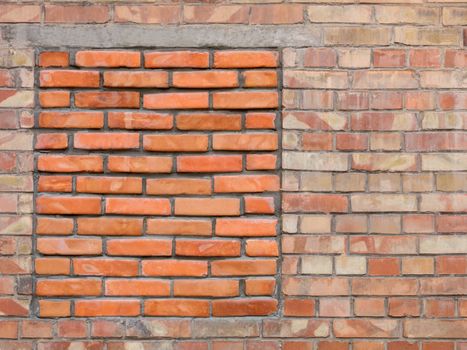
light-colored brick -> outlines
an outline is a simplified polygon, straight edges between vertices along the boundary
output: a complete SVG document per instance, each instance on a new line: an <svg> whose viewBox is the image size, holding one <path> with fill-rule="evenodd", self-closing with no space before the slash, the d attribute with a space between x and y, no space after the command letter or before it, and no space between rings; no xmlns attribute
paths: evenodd
<svg viewBox="0 0 467 350"><path fill-rule="evenodd" d="M325 6L315 5L313 6L309 6L307 11L310 22L323 23L372 23L372 10L370 6L361 5L341 6Z"/></svg>
<svg viewBox="0 0 467 350"><path fill-rule="evenodd" d="M329 153L327 154L317 153L287 152L283 152L283 169L300 170L327 171L346 171L348 168L348 157L344 154L333 154Z"/></svg>

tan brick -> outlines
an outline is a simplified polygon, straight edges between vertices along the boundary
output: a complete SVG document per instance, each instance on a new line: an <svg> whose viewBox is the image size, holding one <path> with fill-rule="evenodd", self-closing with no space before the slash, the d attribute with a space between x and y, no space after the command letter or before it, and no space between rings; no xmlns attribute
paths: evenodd
<svg viewBox="0 0 467 350"><path fill-rule="evenodd" d="M346 154L325 154L317 153L287 152L283 152L283 169L300 170L327 171L346 171L348 168L348 159Z"/></svg>
<svg viewBox="0 0 467 350"><path fill-rule="evenodd" d="M417 201L416 196L412 195L392 194L356 194L351 196L351 201L352 211L357 212L383 212L387 211L394 212L403 212L407 211L411 212L417 210Z"/></svg>
<svg viewBox="0 0 467 350"><path fill-rule="evenodd" d="M467 25L467 8L463 7L444 7L442 11L442 20L443 24L447 26L460 25Z"/></svg>
<svg viewBox="0 0 467 350"><path fill-rule="evenodd" d="M365 191L366 181L366 175L357 173L344 173L340 174L335 174L335 190L341 192L348 192Z"/></svg>
<svg viewBox="0 0 467 350"><path fill-rule="evenodd" d="M313 256L306 256L301 258L302 263L302 267L301 274L332 274L332 256L321 256L315 255Z"/></svg>
<svg viewBox="0 0 467 350"><path fill-rule="evenodd" d="M434 186L434 179L433 174L427 173L422 173L418 174L404 174L402 178L403 184L403 192L425 192L432 191Z"/></svg>
<svg viewBox="0 0 467 350"><path fill-rule="evenodd" d="M427 112L423 113L422 126L423 129L462 129L466 127L467 121L467 112L454 112Z"/></svg>
<svg viewBox="0 0 467 350"><path fill-rule="evenodd" d="M20 66L28 67L32 67L34 60L34 54L33 50L21 49L0 49L0 67L22 67Z"/></svg>
<svg viewBox="0 0 467 350"><path fill-rule="evenodd" d="M420 253L425 254L467 254L467 236L433 236L435 237L426 236L424 237L420 237Z"/></svg>
<svg viewBox="0 0 467 350"><path fill-rule="evenodd" d="M424 71L420 73L420 86L423 88L467 88L467 72L463 71Z"/></svg>
<svg viewBox="0 0 467 350"><path fill-rule="evenodd" d="M399 192L401 188L401 179L400 174L388 174L369 174L368 180L369 188L370 192Z"/></svg>
<svg viewBox="0 0 467 350"><path fill-rule="evenodd" d="M391 31L387 28L374 28L352 27L332 27L324 29L324 44L329 45L389 45L391 38Z"/></svg>
<svg viewBox="0 0 467 350"><path fill-rule="evenodd" d="M375 12L376 19L379 23L390 24L399 24L403 23L428 25L429 24L437 24L439 16L439 8L404 6L375 6Z"/></svg>
<svg viewBox="0 0 467 350"><path fill-rule="evenodd" d="M302 233L331 233L331 216L326 215L301 215L300 218L299 232Z"/></svg>
<svg viewBox="0 0 467 350"><path fill-rule="evenodd" d="M401 149L402 135L398 133L371 133L370 138L370 150L388 150L393 151Z"/></svg>
<svg viewBox="0 0 467 350"><path fill-rule="evenodd" d="M332 174L328 173L306 172L302 172L300 175L300 190L305 191L332 191Z"/></svg>
<svg viewBox="0 0 467 350"><path fill-rule="evenodd" d="M343 68L365 68L370 67L371 61L371 50L363 48L344 48L337 51L338 55L338 65Z"/></svg>
<svg viewBox="0 0 467 350"><path fill-rule="evenodd" d="M394 42L409 45L433 45L437 46L448 45L459 45L461 38L460 32L456 29L447 28L439 29L412 27L396 27L394 34Z"/></svg>
<svg viewBox="0 0 467 350"><path fill-rule="evenodd" d="M372 17L372 11L371 6L360 5L340 6L330 6L312 5L314 6L309 6L307 11L310 22L327 23L369 23L373 22Z"/></svg>
<svg viewBox="0 0 467 350"><path fill-rule="evenodd" d="M467 170L467 154L461 153L441 153L437 154L421 154L421 166L422 170L427 171L460 171Z"/></svg>
<svg viewBox="0 0 467 350"><path fill-rule="evenodd" d="M33 134L30 132L18 132L4 131L0 131L0 150L33 150Z"/></svg>
<svg viewBox="0 0 467 350"><path fill-rule="evenodd" d="M361 275L366 274L366 258L362 256L354 256L340 255L335 257L335 264L336 274L341 275Z"/></svg>
<svg viewBox="0 0 467 350"><path fill-rule="evenodd" d="M285 70L284 75L284 87L303 88L314 88L337 89L344 89L348 87L348 76L347 72L318 71Z"/></svg>
<svg viewBox="0 0 467 350"><path fill-rule="evenodd" d="M408 89L417 88L418 84L414 72L410 71L359 71L354 73L353 87L359 89Z"/></svg>
<svg viewBox="0 0 467 350"><path fill-rule="evenodd" d="M440 191L446 191L450 192L461 191L467 191L467 174L461 173L442 173L436 175L436 189Z"/></svg>
<svg viewBox="0 0 467 350"><path fill-rule="evenodd" d="M416 171L416 155L412 154L397 153L393 154L385 153L354 153L352 156L352 168L357 170L376 171Z"/></svg>

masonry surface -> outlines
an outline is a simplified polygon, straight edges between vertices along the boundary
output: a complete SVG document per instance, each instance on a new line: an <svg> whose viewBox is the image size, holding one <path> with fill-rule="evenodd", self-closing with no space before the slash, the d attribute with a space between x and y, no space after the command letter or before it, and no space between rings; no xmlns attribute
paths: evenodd
<svg viewBox="0 0 467 350"><path fill-rule="evenodd" d="M319 3L315 0L277 1L173 1L163 3L138 1L1 2L0 11L0 349L55 350L224 350L467 350L467 316L466 121L467 105L466 2L437 0L381 1ZM194 261L209 268L200 276L146 276L143 266L150 261ZM254 52L275 58L275 66L216 67L216 56L231 52ZM149 193L182 188L194 191L194 186L157 186L157 180L207 179L212 194ZM219 221L267 220L268 236L252 237L258 226L234 224L224 228L244 228L249 235L219 234ZM232 288L228 296L225 288L187 288L190 295L177 295L176 283L195 279L201 283L224 282ZM220 261L254 261L226 275L218 276L212 265ZM254 154L276 159L275 168L249 169L248 160ZM193 52L208 54L207 67L183 67ZM267 272L258 276L232 274L266 260ZM275 141L232 142L242 134L272 135ZM175 66L151 67L147 65L176 50ZM196 198L229 201L230 205L182 205ZM269 93L250 99L217 97L241 91ZM225 123L194 120L193 114L223 115ZM194 221L211 225L195 228L207 236L177 235L173 230L195 230ZM94 295L78 295L83 281L94 283ZM217 192L216 181L238 175L240 179L217 186L230 192ZM185 73L211 72L207 79L184 78ZM236 125L236 129L209 130L208 125ZM204 210L239 210L225 217ZM167 135L202 137L177 142ZM200 256L201 252L225 252L231 256ZM254 111L250 104L269 101L267 106ZM135 162L142 157L157 157L158 162ZM267 176L268 181L246 181L251 176ZM256 282L256 293L248 288L248 280ZM217 149L241 145L254 149ZM135 236L114 236L124 229ZM189 225L175 225L169 220L188 221ZM219 80L213 71L229 71ZM169 233L156 232L168 222ZM61 287L56 284L72 280L79 282ZM69 171L76 166L90 167L78 172ZM86 206L75 204L81 199L91 200ZM221 163L214 157L234 157ZM239 186L250 190L243 192L232 191ZM260 144L276 145L263 151ZM223 86L196 86L214 82ZM107 133L121 135L109 139Z"/></svg>

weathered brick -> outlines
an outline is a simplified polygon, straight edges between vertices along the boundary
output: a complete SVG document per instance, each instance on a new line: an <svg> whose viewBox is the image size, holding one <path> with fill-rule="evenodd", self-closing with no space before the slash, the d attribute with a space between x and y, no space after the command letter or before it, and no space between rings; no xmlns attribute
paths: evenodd
<svg viewBox="0 0 467 350"><path fill-rule="evenodd" d="M179 22L180 10L178 6L162 5L144 5L140 6L124 5L115 6L115 22L124 23L128 22L133 23L168 24L175 24Z"/></svg>

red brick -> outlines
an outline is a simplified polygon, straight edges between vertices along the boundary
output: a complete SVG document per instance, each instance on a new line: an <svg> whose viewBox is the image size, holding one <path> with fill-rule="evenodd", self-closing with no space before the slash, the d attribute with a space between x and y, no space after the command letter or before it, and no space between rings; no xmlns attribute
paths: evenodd
<svg viewBox="0 0 467 350"><path fill-rule="evenodd" d="M69 65L69 54L68 52L60 51L44 51L46 52L41 52L39 55L39 66L44 67L65 67Z"/></svg>
<svg viewBox="0 0 467 350"><path fill-rule="evenodd" d="M143 145L144 149L148 151L171 152L203 152L207 151L208 147L208 136L200 134L186 134L182 135L145 135L143 141Z"/></svg>
<svg viewBox="0 0 467 350"><path fill-rule="evenodd" d="M230 241L224 240L220 241L212 240L177 240L175 253L179 256L211 257L224 256L240 256L240 241Z"/></svg>
<svg viewBox="0 0 467 350"><path fill-rule="evenodd" d="M415 299L401 298L390 298L388 305L389 309L388 314L391 316L395 317L420 316L420 304L419 300Z"/></svg>
<svg viewBox="0 0 467 350"><path fill-rule="evenodd" d="M37 135L36 138L35 149L51 149L55 150L60 149L66 149L68 146L68 142L67 135L63 133L43 133Z"/></svg>
<svg viewBox="0 0 467 350"><path fill-rule="evenodd" d="M44 70L40 72L40 79L39 77L41 87L99 87L99 73L95 71L73 70Z"/></svg>
<svg viewBox="0 0 467 350"><path fill-rule="evenodd" d="M212 303L213 311L213 316L221 317L224 316L264 316L269 315L275 312L277 308L277 299L254 299L248 298L249 299L214 300Z"/></svg>
<svg viewBox="0 0 467 350"><path fill-rule="evenodd" d="M330 194L301 194L287 193L283 195L283 210L286 212L343 212L347 211L348 205L348 198L342 195Z"/></svg>
<svg viewBox="0 0 467 350"><path fill-rule="evenodd" d="M467 274L467 257L461 256L440 256L436 258L436 270L438 274Z"/></svg>
<svg viewBox="0 0 467 350"><path fill-rule="evenodd" d="M296 4L270 4L268 5L253 5L251 9L250 20L250 24L288 24L303 23L303 9L302 5Z"/></svg>
<svg viewBox="0 0 467 350"><path fill-rule="evenodd" d="M337 62L337 57L336 53L333 49L327 48L309 48L305 50L304 57L304 67L332 67L336 66Z"/></svg>
<svg viewBox="0 0 467 350"><path fill-rule="evenodd" d="M441 300L429 300L431 299L425 301L425 315L428 317L433 317L437 318L444 317L455 317L455 301L447 299Z"/></svg>
<svg viewBox="0 0 467 350"><path fill-rule="evenodd" d="M234 134L213 134L213 150L233 150L256 151L276 150L278 147L278 135L274 133L256 133Z"/></svg>
<svg viewBox="0 0 467 350"><path fill-rule="evenodd" d="M156 240L134 239L113 239L107 241L107 254L113 256L172 256L172 242L168 240Z"/></svg>
<svg viewBox="0 0 467 350"><path fill-rule="evenodd" d="M154 280L123 279L109 279L105 281L105 285L106 295L111 296L139 296L137 297L146 296L170 296L170 281Z"/></svg>
<svg viewBox="0 0 467 350"><path fill-rule="evenodd" d="M161 51L157 52L148 52L144 53L145 67L148 68L206 68L209 66L209 56L208 52L184 51Z"/></svg>
<svg viewBox="0 0 467 350"><path fill-rule="evenodd" d="M407 134L405 139L406 151L426 151L449 150L463 150L467 149L467 138L464 133L444 132L427 132L423 133L415 133Z"/></svg>
<svg viewBox="0 0 467 350"><path fill-rule="evenodd" d="M92 218L79 217L77 221L78 225L78 234L83 235L119 235L130 236L141 235L143 227L142 219L106 217Z"/></svg>
<svg viewBox="0 0 467 350"><path fill-rule="evenodd" d="M215 233L219 236L247 236L245 237L254 236L276 236L276 231L277 219L263 219L259 218L255 219L247 218L242 218L236 219L226 218L224 219L216 219L216 229Z"/></svg>
<svg viewBox="0 0 467 350"><path fill-rule="evenodd" d="M104 124L104 114L101 112L41 112L39 115L39 127L44 128L75 128L98 129L102 128Z"/></svg>
<svg viewBox="0 0 467 350"><path fill-rule="evenodd" d="M100 255L102 252L102 243L101 239L92 239L70 238L37 238L37 251L45 255Z"/></svg>
<svg viewBox="0 0 467 350"><path fill-rule="evenodd" d="M195 276L199 277L207 275L208 269L207 262L203 261L177 260L148 260L142 262L142 272L144 276L169 276L173 277L180 276Z"/></svg>
<svg viewBox="0 0 467 350"><path fill-rule="evenodd" d="M446 215L436 216L436 228L438 232L462 233L467 230L467 217L465 216Z"/></svg>
<svg viewBox="0 0 467 350"><path fill-rule="evenodd" d="M96 279L87 279L73 278L69 278L65 280L51 280L41 279L37 281L36 286L36 294L39 296L96 296L101 294L101 281Z"/></svg>
<svg viewBox="0 0 467 350"><path fill-rule="evenodd" d="M39 98L40 106L45 108L62 107L70 107L70 91L41 91L39 94Z"/></svg>
<svg viewBox="0 0 467 350"><path fill-rule="evenodd" d="M75 60L77 66L86 67L132 67L132 68L141 66L140 53L136 51L129 51L125 50L119 51L101 51L93 50L91 51L79 51L76 53Z"/></svg>
<svg viewBox="0 0 467 350"><path fill-rule="evenodd" d="M138 273L138 262L134 260L99 259L83 258L73 259L73 266L75 275L96 276L136 276Z"/></svg>
<svg viewBox="0 0 467 350"><path fill-rule="evenodd" d="M284 316L303 317L310 317L314 316L315 312L315 301L312 299L285 299L284 304Z"/></svg>
<svg viewBox="0 0 467 350"><path fill-rule="evenodd" d="M181 130L203 130L201 131L210 130L241 130L241 114L232 114L210 113L179 113L176 118L177 128Z"/></svg>
<svg viewBox="0 0 467 350"><path fill-rule="evenodd" d="M214 54L214 68L254 68L273 67L277 67L278 63L278 57L276 52L270 51L228 51L225 50L221 51L216 51Z"/></svg>
<svg viewBox="0 0 467 350"><path fill-rule="evenodd" d="M301 147L297 148L307 151L332 150L333 145L333 136L334 135L330 134L303 133L301 139Z"/></svg>
<svg viewBox="0 0 467 350"><path fill-rule="evenodd" d="M226 23L230 24L237 23L248 23L249 11L249 6L235 5L222 5L198 4L194 6L184 6L183 17L184 15L184 23Z"/></svg>
<svg viewBox="0 0 467 350"><path fill-rule="evenodd" d="M373 59L374 67L401 67L405 66L405 50L383 49L378 50L373 50Z"/></svg>
<svg viewBox="0 0 467 350"><path fill-rule="evenodd" d="M47 321L25 320L22 323L21 328L22 338L39 338L43 339L52 338L52 326L51 322Z"/></svg>
<svg viewBox="0 0 467 350"><path fill-rule="evenodd" d="M116 156L110 155L108 159L107 167L109 171L115 172L142 173L170 173L172 170L172 157L154 156L144 156L140 157L134 156Z"/></svg>
<svg viewBox="0 0 467 350"><path fill-rule="evenodd" d="M45 22L48 23L107 23L110 19L110 12L108 6L100 5L83 6L79 5L47 5L45 8Z"/></svg>
<svg viewBox="0 0 467 350"><path fill-rule="evenodd" d="M439 92L438 95L440 108L444 110L463 109L467 109L467 93L463 92L458 92L454 93L450 92Z"/></svg>
<svg viewBox="0 0 467 350"><path fill-rule="evenodd" d="M350 134L336 134L336 149L349 151L350 150L368 150L368 135L366 134L348 133Z"/></svg>
<svg viewBox="0 0 467 350"><path fill-rule="evenodd" d="M445 53L445 65L446 67L457 68L457 67L461 68L465 68L467 65L467 55L465 51L466 50L459 50L448 49Z"/></svg>
<svg viewBox="0 0 467 350"><path fill-rule="evenodd" d="M140 93L132 91L101 91L97 92L75 92L75 103L76 107L83 108L138 108L140 105Z"/></svg>
<svg viewBox="0 0 467 350"><path fill-rule="evenodd" d="M213 92L213 109L270 109L278 107L278 96L277 92L267 91L236 91L232 92Z"/></svg>
<svg viewBox="0 0 467 350"><path fill-rule="evenodd" d="M432 49L414 49L410 51L410 65L414 67L440 67L441 63L440 64L441 58L440 50L436 48Z"/></svg>
<svg viewBox="0 0 467 350"><path fill-rule="evenodd" d="M238 87L238 73L233 71L212 70L214 71L196 71L174 72L172 80L173 80L172 85L178 88L227 88Z"/></svg>
<svg viewBox="0 0 467 350"><path fill-rule="evenodd" d="M62 197L42 196L36 198L36 212L40 214L61 214L65 215L70 214L100 214L101 212L100 204L101 200L97 197Z"/></svg>
<svg viewBox="0 0 467 350"><path fill-rule="evenodd" d="M125 332L123 324L119 321L101 320L96 320L92 322L91 335L93 337L103 337L107 338L122 337L124 336Z"/></svg>
<svg viewBox="0 0 467 350"><path fill-rule="evenodd" d="M87 333L87 326L85 321L75 320L60 320L57 324L57 334L59 337L70 338L82 338L86 337Z"/></svg>
<svg viewBox="0 0 467 350"><path fill-rule="evenodd" d="M177 172L186 172L190 173L195 172L238 172L242 171L243 164L242 163L242 155L233 155L231 156L177 156Z"/></svg>
<svg viewBox="0 0 467 350"><path fill-rule="evenodd" d="M400 268L400 260L397 258L368 258L368 275L379 276L383 276L398 275L401 273Z"/></svg>
<svg viewBox="0 0 467 350"><path fill-rule="evenodd" d="M40 22L41 10L40 6L38 5L14 4L2 3L0 7L0 22L5 23L10 23L33 22Z"/></svg>
<svg viewBox="0 0 467 350"><path fill-rule="evenodd" d="M48 172L103 172L103 161L102 157L98 156L76 155L40 155L38 158L38 170Z"/></svg>
<svg viewBox="0 0 467 350"><path fill-rule="evenodd" d="M150 316L158 316L199 317L209 317L209 302L202 300L176 299L162 299L160 300L146 300L144 303L144 314Z"/></svg>
<svg viewBox="0 0 467 350"><path fill-rule="evenodd" d="M138 316L140 313L140 302L137 300L132 300L120 299L118 300L79 300L75 301L75 315L79 317L118 316Z"/></svg>
<svg viewBox="0 0 467 350"><path fill-rule="evenodd" d="M146 189L148 194L159 195L173 195L194 194L198 195L209 194L211 193L211 179L189 178L161 178L159 179L147 179L146 185L147 187Z"/></svg>
<svg viewBox="0 0 467 350"><path fill-rule="evenodd" d="M406 109L413 110L430 110L435 109L435 97L432 92L420 91L414 92L407 92L405 95L405 103Z"/></svg>

